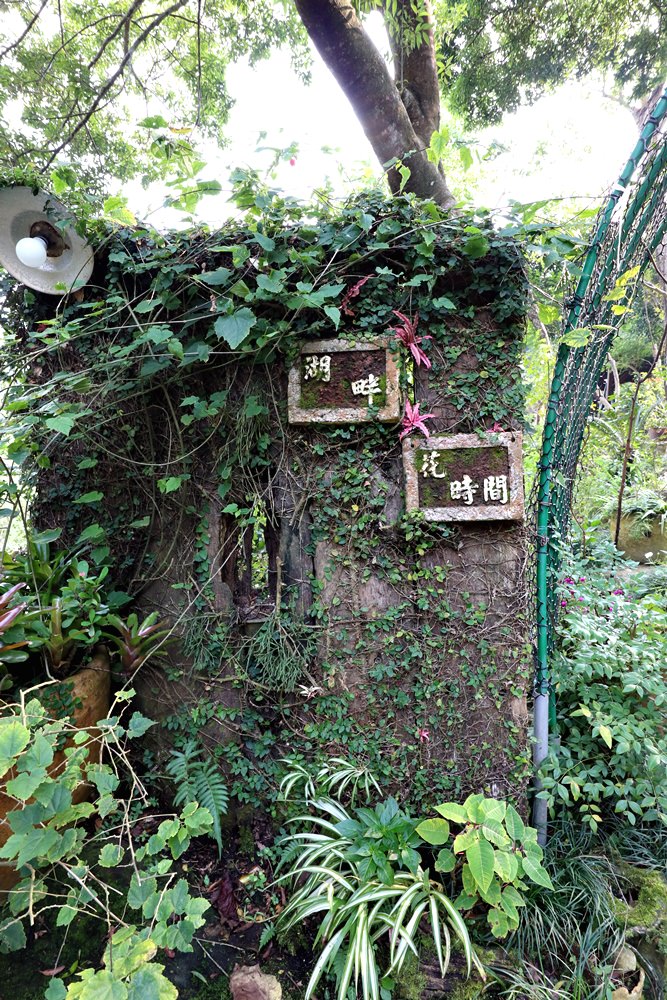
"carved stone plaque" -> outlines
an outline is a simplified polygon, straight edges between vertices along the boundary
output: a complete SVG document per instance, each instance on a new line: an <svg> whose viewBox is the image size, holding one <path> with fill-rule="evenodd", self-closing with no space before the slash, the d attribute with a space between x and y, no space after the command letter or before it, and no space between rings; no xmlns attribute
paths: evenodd
<svg viewBox="0 0 667 1000"><path fill-rule="evenodd" d="M291 424L321 423L335 425L373 421L388 422L398 421L400 415L400 403L397 365L391 352L383 341L355 342L336 339L325 341L311 341L303 344L299 361L290 369L288 388L288 417Z"/></svg>
<svg viewBox="0 0 667 1000"><path fill-rule="evenodd" d="M523 470L521 434L517 432L488 433L484 435L470 434L425 438L414 435L403 440L403 456L406 485L406 507L408 511L420 510L429 521L472 521L501 520L522 521L524 516Z"/></svg>

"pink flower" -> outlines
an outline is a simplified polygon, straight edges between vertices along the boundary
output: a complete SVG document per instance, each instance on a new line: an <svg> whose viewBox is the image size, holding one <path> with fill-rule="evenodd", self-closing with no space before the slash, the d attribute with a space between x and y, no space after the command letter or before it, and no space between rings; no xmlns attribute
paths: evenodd
<svg viewBox="0 0 667 1000"><path fill-rule="evenodd" d="M419 430L428 438L430 435L428 428L424 425L424 420L435 418L435 414L431 413L423 415L419 413L419 404L415 403L413 407L410 402L406 400L404 417L402 419L402 425L403 429L398 436L400 441L415 430Z"/></svg>
<svg viewBox="0 0 667 1000"><path fill-rule="evenodd" d="M430 733L428 729L419 729L417 734L420 742L430 742Z"/></svg>
<svg viewBox="0 0 667 1000"><path fill-rule="evenodd" d="M396 310L392 311L401 321L402 326L389 328L395 333L397 337L409 350L418 366L422 363L429 370L432 366L430 360L419 346L423 340L428 340L432 339L429 335L417 336L416 331L419 319L419 314L417 311L413 320Z"/></svg>
<svg viewBox="0 0 667 1000"><path fill-rule="evenodd" d="M504 431L503 427L499 423L495 422L488 430L488 432L493 433L503 433Z"/></svg>
<svg viewBox="0 0 667 1000"><path fill-rule="evenodd" d="M291 166L295 166L296 162L296 158L295 157L291 157L289 161L289 165Z"/></svg>

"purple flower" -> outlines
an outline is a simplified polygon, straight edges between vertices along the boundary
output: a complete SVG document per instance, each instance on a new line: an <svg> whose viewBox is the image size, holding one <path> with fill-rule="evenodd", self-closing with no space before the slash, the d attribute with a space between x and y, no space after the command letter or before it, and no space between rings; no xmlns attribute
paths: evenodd
<svg viewBox="0 0 667 1000"><path fill-rule="evenodd" d="M564 598L560 603L561 603L561 607L565 607L567 606L567 602Z"/></svg>
<svg viewBox="0 0 667 1000"><path fill-rule="evenodd" d="M620 588L613 590L612 593L614 595L624 595L624 590Z"/></svg>

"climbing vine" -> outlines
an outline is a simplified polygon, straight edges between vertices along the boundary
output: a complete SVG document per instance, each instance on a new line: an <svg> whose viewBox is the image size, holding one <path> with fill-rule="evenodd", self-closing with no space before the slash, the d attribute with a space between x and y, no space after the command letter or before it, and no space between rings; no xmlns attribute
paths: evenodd
<svg viewBox="0 0 667 1000"><path fill-rule="evenodd" d="M12 343L3 361L4 408L11 416L2 433L5 467L3 516L15 516L27 489L33 492L32 515L39 527L61 527L65 544L84 548L94 564L109 565L115 586L169 617L180 642L169 647L169 663L147 682L165 727L178 744L203 731L230 775L230 790L239 802L264 803L275 791L282 756L315 760L342 750L369 762L385 782L419 804L483 787L495 796L520 787L525 770L525 723L510 706L521 702L528 661L522 635L521 529L498 527L484 532L433 523L403 510L399 424L288 426L286 378L305 338L386 339L399 367L402 396L417 403L427 390L434 434L521 429L523 400L518 371L526 288L517 252L485 219L448 218L432 203L369 193L340 206L302 206L265 188L251 172L235 174L235 201L245 215L219 231L158 232L101 223L92 226L97 266L86 290L60 299L12 287L1 316ZM467 580L466 547L473 546L478 565L504 562L502 613L487 580ZM428 363L413 370L411 342Z"/></svg>

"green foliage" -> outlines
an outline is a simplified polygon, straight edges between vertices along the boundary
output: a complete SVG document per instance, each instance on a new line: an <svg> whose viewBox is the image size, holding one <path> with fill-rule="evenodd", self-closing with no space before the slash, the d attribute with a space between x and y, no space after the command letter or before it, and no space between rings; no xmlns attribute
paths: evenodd
<svg viewBox="0 0 667 1000"><path fill-rule="evenodd" d="M145 843L138 845L129 840L131 802L119 797L119 765L131 775L125 742L141 737L151 722L135 712L125 727L114 717L98 724L110 764L88 763L89 734L73 730L66 721L51 721L37 700L10 707L0 721L0 776L11 774L3 790L14 802L6 817L11 834L0 850L0 857L18 869L19 881L4 904L0 924L0 952L15 952L27 944L23 925L38 919L42 910L57 910L56 926L65 928L83 912L98 918L118 929L108 944L101 970L83 969L69 986L53 977L46 993L47 1000L78 1000L95 997L142 998L149 995L171 1000L177 993L162 974L164 967L151 961L160 948L191 951L193 934L203 924L208 902L191 897L185 880L177 880L173 865L194 838L212 830L212 814L195 803L188 803L180 814L163 820ZM104 871L124 864L133 870L125 907L117 888L105 882ZM73 793L84 777L96 788L93 801L74 802ZM96 813L106 821L100 831L89 835L80 821ZM69 737L63 766L51 767L63 734ZM131 785L141 788L137 778Z"/></svg>
<svg viewBox="0 0 667 1000"><path fill-rule="evenodd" d="M299 831L283 839L283 846L298 845L299 856L291 861L289 873L281 877L292 885L294 891L279 918L279 929L285 931L314 915L322 917L314 945L319 953L306 990L306 998L311 997L325 971L336 974L338 1000L344 1000L351 985L366 1000L379 1000L381 975L378 969L378 948L389 937L388 977L400 971L409 953L416 953L420 919L426 916L443 976L450 961L452 932L463 950L469 974L473 964L485 975L460 914L442 889L421 867L414 820L401 811L393 798L372 808L357 809L353 818L335 799L319 799L310 803L315 815L298 816Z"/></svg>
<svg viewBox="0 0 667 1000"><path fill-rule="evenodd" d="M248 170L235 175L235 200L246 212L219 232L157 233L147 228L105 230L100 255L108 287L81 302L69 298L57 313L41 300L8 300L2 322L17 341L3 356L9 412L0 442L36 493L32 510L36 523L63 524L63 544L75 547L81 535L110 571L104 585L133 589L164 576L178 591L189 682L211 684L194 705L183 705L165 724L185 740L213 721L239 736L219 749L233 797L255 806L275 802L287 752L317 772L326 755L347 753L368 765L387 792L400 793L420 808L486 785L499 768L526 777L524 736L505 710L529 666L527 651L516 649L517 621L496 622L481 601L464 593L453 602L446 578L447 548L458 543L455 528L401 513L392 521L390 479L400 461L398 427L375 424L284 433L288 451L278 445L286 428L284 378L305 337L330 336L338 314L338 335L344 340L392 332L397 310L419 318L439 395L448 400L458 431L520 427L524 395L516 377L526 285L512 238L495 232L486 217L450 219L432 203L367 194L341 206L302 206L278 196ZM328 574L367 584L374 576L393 593L391 605L378 611L332 604ZM246 308L257 319L233 353L219 335L217 321ZM285 533L298 527L300 560L328 550L330 565L295 572ZM501 761L489 753L488 705L504 716ZM356 711L348 680L367 672L365 718ZM394 344L405 394L415 392L408 352ZM475 774L438 766L438 760L465 760L470 753L476 762ZM45 422L64 413L73 418L66 437ZM275 553L273 568L254 554L261 544ZM233 699L217 697L217 682L236 688ZM72 360L64 372L60 357L64 345Z"/></svg>
<svg viewBox="0 0 667 1000"><path fill-rule="evenodd" d="M446 12L442 50L443 70L448 85L450 105L470 122L481 123L498 120L503 112L517 107L520 102L536 99L543 91L572 75L584 75L595 69L612 73L616 87L634 101L642 101L664 78L665 52L656 30L660 31L650 0L639 0L630 7L620 7L609 0L593 5L581 1L569 7L567 20L562 18L562 9L557 3L541 4L530 0L526 3L509 5L492 14L487 6L469 3L453 8L448 4L435 5Z"/></svg>
<svg viewBox="0 0 667 1000"><path fill-rule="evenodd" d="M363 793L365 800L369 801L372 796L372 789L379 793L381 789L375 777L368 767L356 764L345 758L328 758L315 772L299 762L289 759L283 761L290 769L280 782L280 794L283 799L288 800L296 790L300 788L300 793L297 797L308 802L321 797L327 797L342 800L346 792L352 806L359 792Z"/></svg>
<svg viewBox="0 0 667 1000"><path fill-rule="evenodd" d="M562 581L558 584L561 608L557 629L558 643L552 665L557 697L559 742L553 744L542 769L544 792L552 812L576 815L594 830L616 814L632 825L639 821L652 822L667 818L667 745L664 728L665 685L664 674L667 633L667 614L664 603L651 594L635 599L609 564L609 546L600 546L588 554L564 558Z"/></svg>
<svg viewBox="0 0 667 1000"><path fill-rule="evenodd" d="M108 186L112 178L126 178L140 174L145 182L162 177L171 188L171 202L189 212L201 191L217 190L214 182L196 178L204 165L189 141L194 128L221 142L231 103L225 77L228 63L246 57L255 62L283 43L291 46L295 65L304 60L304 49L296 12L284 5L279 9L264 0L253 3L252 10L215 3L204 10L191 0L159 5L143 17L132 3L120 2L110 5L102 18L91 18L72 0L62 3L55 17L36 17L29 3L20 1L0 29L0 49L4 54L0 83L1 105L22 93L25 104L21 117L11 116L4 124L0 141L0 164L9 165L28 162L43 170L55 164L49 183L57 196L77 186L94 191ZM122 199L115 197L104 204L108 217L127 222ZM141 118L147 94L162 113ZM62 150L70 162L62 162Z"/></svg>
<svg viewBox="0 0 667 1000"><path fill-rule="evenodd" d="M115 615L107 615L107 623L116 630L116 633L104 633L107 640L117 649L121 657L121 666L124 673L131 677L149 656L160 655L171 638L168 623L159 621L159 615L153 611L140 623L137 615L132 612L125 621Z"/></svg>
<svg viewBox="0 0 667 1000"><path fill-rule="evenodd" d="M563 996L602 1000L615 985L612 980L614 963L625 936L614 915L614 898L621 894L623 881L613 861L614 849L605 852L598 837L576 819L559 824L552 828L543 863L552 883L552 890L538 884L531 884L524 896L524 907L520 924L507 943L514 957L511 969L504 965L493 970L503 982L508 997L546 1000L557 989Z"/></svg>
<svg viewBox="0 0 667 1000"><path fill-rule="evenodd" d="M510 804L478 794L468 797L463 804L445 803L435 807L441 818L423 820L415 830L426 843L440 846L452 839L451 846L441 848L435 862L435 870L446 873L459 869L464 888L454 903L459 910L470 910L481 901L489 905L487 917L494 938L503 938L520 925L519 908L525 905L523 897L531 882L552 889L551 879L542 864L543 854L534 829L525 825L515 808ZM463 828L455 835L450 832L450 822Z"/></svg>
<svg viewBox="0 0 667 1000"><path fill-rule="evenodd" d="M213 819L212 833L218 847L218 855L222 856L222 842L221 819L227 812L229 797L227 786L219 767L211 757L201 760L202 748L192 741L187 741L181 750L172 750L170 759L167 763L165 770L168 776L173 779L176 787L174 798L174 805L196 803L208 810Z"/></svg>

